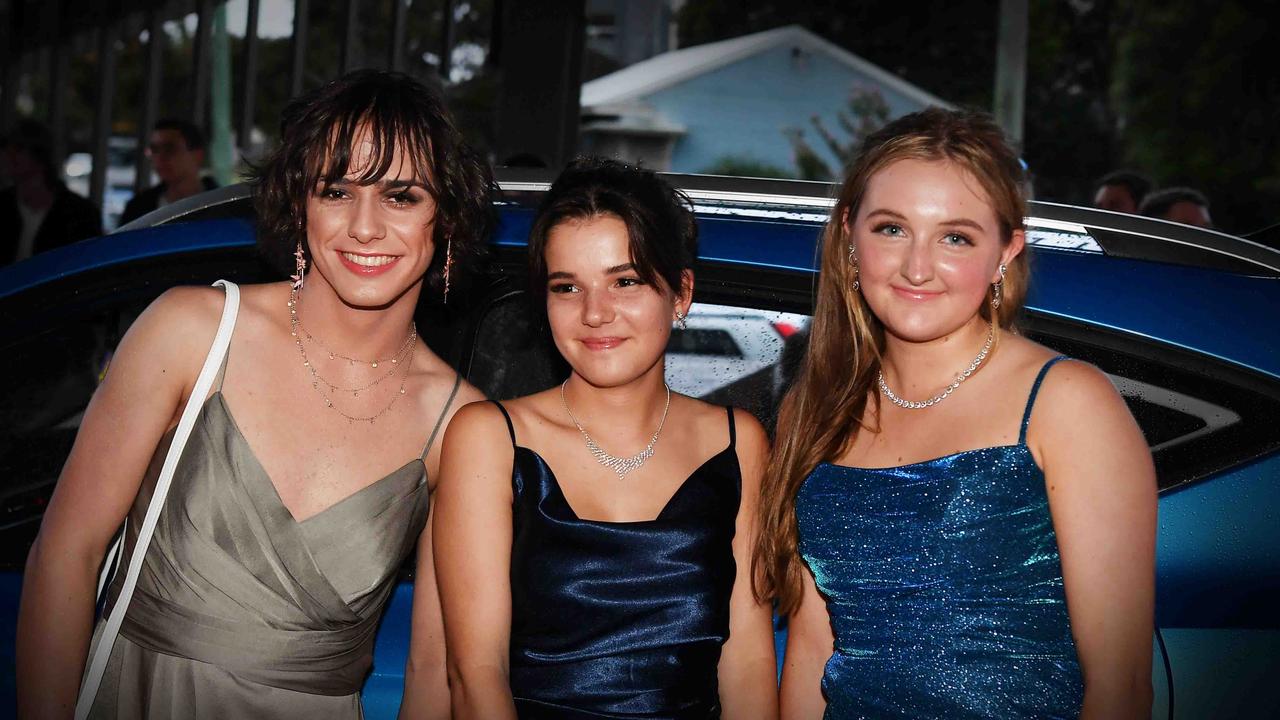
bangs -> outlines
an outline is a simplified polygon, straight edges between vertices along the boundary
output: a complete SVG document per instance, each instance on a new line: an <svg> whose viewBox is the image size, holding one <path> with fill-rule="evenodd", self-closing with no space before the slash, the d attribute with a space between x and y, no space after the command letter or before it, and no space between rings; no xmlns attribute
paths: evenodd
<svg viewBox="0 0 1280 720"><path fill-rule="evenodd" d="M409 122L409 113L395 99L370 96L352 100L363 100L335 114L327 125L320 127L316 139L323 138L323 142L312 142L305 164L305 187L310 189L321 183L326 186L347 178L361 185L370 185L403 168L395 167L397 149L412 175L410 180L421 185L435 198L439 198L431 167L431 142L420 123ZM357 142L369 142L368 162L357 168L352 167L358 159L363 163L364 153L358 158L353 151ZM354 168L358 175L350 176Z"/></svg>

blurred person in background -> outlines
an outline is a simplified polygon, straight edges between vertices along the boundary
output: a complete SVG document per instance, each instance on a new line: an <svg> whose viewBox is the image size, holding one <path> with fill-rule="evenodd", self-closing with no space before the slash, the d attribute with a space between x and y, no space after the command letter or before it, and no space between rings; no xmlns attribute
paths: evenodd
<svg viewBox="0 0 1280 720"><path fill-rule="evenodd" d="M1115 171L1104 176L1097 181L1093 202L1094 207L1106 210L1133 214L1138 212L1138 208L1143 199L1151 189L1152 184L1145 176L1129 171Z"/></svg>
<svg viewBox="0 0 1280 720"><path fill-rule="evenodd" d="M162 180L159 184L137 194L127 204L120 220L122 225L168 204L217 187L217 183L210 178L200 176L206 153L206 139L200 129L189 121L171 118L159 120L151 132L146 151L151 159L154 172Z"/></svg>
<svg viewBox="0 0 1280 720"><path fill-rule="evenodd" d="M1214 227L1210 214L1210 203L1204 194L1194 189L1186 187L1172 187L1154 192L1145 197L1140 205L1139 213L1146 216L1194 226L1212 229Z"/></svg>
<svg viewBox="0 0 1280 720"><path fill-rule="evenodd" d="M0 138L0 175L13 184L0 191L0 264L6 264L27 258L36 253L102 234L100 211L90 201L70 191L60 179L52 156L53 140L47 128L35 121L23 119L17 122L12 130Z"/></svg>

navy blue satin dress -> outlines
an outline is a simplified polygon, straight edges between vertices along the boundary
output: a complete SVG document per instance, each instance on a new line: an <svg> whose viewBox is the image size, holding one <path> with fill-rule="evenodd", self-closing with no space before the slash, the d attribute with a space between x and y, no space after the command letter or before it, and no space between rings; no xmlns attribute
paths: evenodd
<svg viewBox="0 0 1280 720"><path fill-rule="evenodd" d="M796 499L800 551L826 601L835 637L834 652L826 666L821 685L828 702L825 718L1077 718L1084 689L1068 618L1059 553L1041 472L1024 441L1037 390L1056 358L1042 368L1032 388L1016 445L982 448L900 467L869 469L820 464L805 481Z"/></svg>
<svg viewBox="0 0 1280 720"><path fill-rule="evenodd" d="M655 520L620 523L584 520L574 514L547 463L534 450L516 445L514 430L506 417L515 450L513 466L513 540L510 575L512 599L510 682L520 719L707 719L720 717L717 671L722 646L728 637L730 598L737 570L732 548L741 489L732 413L729 409L730 445L696 469L681 485Z"/></svg>

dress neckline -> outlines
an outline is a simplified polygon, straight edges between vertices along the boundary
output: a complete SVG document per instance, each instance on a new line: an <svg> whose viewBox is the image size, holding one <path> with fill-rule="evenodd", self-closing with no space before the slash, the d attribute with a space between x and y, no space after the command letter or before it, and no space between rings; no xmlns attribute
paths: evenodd
<svg viewBox="0 0 1280 720"><path fill-rule="evenodd" d="M734 442L732 438L727 446L698 465L678 486L659 511L656 517L649 519L619 521L589 519L581 517L569 502L563 491L555 472L541 455L535 450L526 446L514 445L516 452L523 451L533 456L547 473L561 502L575 521L586 524L605 526L638 526L655 524L664 520L664 516L690 483L702 470L727 453L732 455L736 465L737 461Z"/></svg>
<svg viewBox="0 0 1280 720"><path fill-rule="evenodd" d="M1029 448L1023 443L1008 444L980 447L960 451L924 460L899 465L878 467L868 467L845 465L826 461L820 462L817 466L828 466L840 469L872 473L893 471L908 468L928 466L961 457L995 451L1024 449L1030 457ZM1031 456L1032 464L1039 470L1038 465Z"/></svg>
<svg viewBox="0 0 1280 720"><path fill-rule="evenodd" d="M256 472L265 483L274 501L297 526L304 526L340 507L348 504L389 480L399 476L414 465L421 466L420 484L426 484L426 467L421 457L412 459L393 471L357 489L319 511L299 520L282 500L273 480L262 464L254 449L238 426L233 413L221 391L213 392L206 402L206 407L215 397L237 441L244 446Z"/></svg>

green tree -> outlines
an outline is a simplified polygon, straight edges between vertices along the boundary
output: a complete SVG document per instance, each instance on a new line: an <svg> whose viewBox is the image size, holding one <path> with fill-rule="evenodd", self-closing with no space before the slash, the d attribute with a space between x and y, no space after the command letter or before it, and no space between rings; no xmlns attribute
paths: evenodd
<svg viewBox="0 0 1280 720"><path fill-rule="evenodd" d="M840 167L832 169L807 141L803 129L793 127L784 129L783 134L791 142L801 179L812 180L835 180L843 168L848 166L866 137L885 125L890 118L889 107L879 92L872 88L855 87L850 94L845 108L837 113L837 124L847 139L842 139L829 129L819 115L811 116L810 121L815 131L826 147L838 160Z"/></svg>

